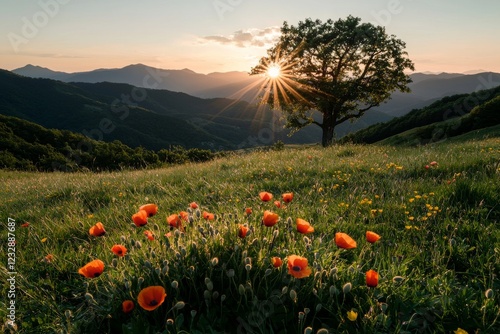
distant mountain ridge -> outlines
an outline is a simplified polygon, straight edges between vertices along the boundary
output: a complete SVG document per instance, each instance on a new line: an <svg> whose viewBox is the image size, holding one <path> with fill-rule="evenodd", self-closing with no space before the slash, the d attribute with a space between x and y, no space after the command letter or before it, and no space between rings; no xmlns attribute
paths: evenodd
<svg viewBox="0 0 500 334"><path fill-rule="evenodd" d="M93 71L72 73L57 72L46 68L30 65L13 70L13 73L35 78L46 78L68 82L79 82L94 83L103 82L126 83L134 86L155 89L162 89L179 92L202 98L214 98L219 97L244 100L255 103L260 80L259 76L251 76L245 72L217 72L206 74L200 74L188 69L178 70L171 70L161 69L141 64L134 64L122 68L110 69L98 69ZM391 116L401 116L413 109L423 107L440 98L454 94L471 93L478 90L491 88L500 85L500 73L487 72L473 74L445 73L436 74L416 73L410 75L413 81L410 85L411 93L402 93L396 92L391 95L392 99L376 108L377 111L385 113Z"/></svg>

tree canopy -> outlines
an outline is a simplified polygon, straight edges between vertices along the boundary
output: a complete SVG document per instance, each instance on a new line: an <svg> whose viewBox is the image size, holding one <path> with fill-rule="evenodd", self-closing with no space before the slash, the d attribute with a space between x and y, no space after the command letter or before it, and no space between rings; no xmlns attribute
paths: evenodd
<svg viewBox="0 0 500 334"><path fill-rule="evenodd" d="M397 90L404 92L410 91L407 85L411 80L405 71L414 69L413 63L406 55L404 42L385 32L385 28L368 23L361 23L361 19L349 15L346 19L335 21L329 20L324 23L319 20L306 19L294 26L284 22L278 42L267 51L267 56L261 58L258 65L252 69L251 74L267 74L266 90L261 101L282 111L287 121L287 127L297 130L310 124L315 124L321 127L323 131L322 141L323 147L333 143L335 127L343 122L361 117L365 112L390 98L391 93ZM322 114L322 122L313 118L315 110Z"/></svg>

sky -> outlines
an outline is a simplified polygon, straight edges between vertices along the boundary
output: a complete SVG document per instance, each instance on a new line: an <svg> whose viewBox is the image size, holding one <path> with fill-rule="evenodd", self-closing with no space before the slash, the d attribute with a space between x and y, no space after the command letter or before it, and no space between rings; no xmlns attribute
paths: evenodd
<svg viewBox="0 0 500 334"><path fill-rule="evenodd" d="M325 21L343 19L350 15L361 18L362 22L368 22L386 27L386 32L406 42L406 50L415 64L416 72L444 72L467 73L482 71L500 72L500 0L312 0L308 1L288 0L35 0L2 0L0 4L0 68L11 70L30 64L46 67L56 71L73 72L87 71L100 68L117 68L139 63L163 69L190 69L199 73L238 71L249 71L274 43L285 20L292 25L309 18Z"/></svg>

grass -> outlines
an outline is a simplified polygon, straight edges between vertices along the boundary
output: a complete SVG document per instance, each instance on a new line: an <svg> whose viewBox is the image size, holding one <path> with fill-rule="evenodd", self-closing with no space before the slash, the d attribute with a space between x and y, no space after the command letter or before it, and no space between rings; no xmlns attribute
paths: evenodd
<svg viewBox="0 0 500 334"><path fill-rule="evenodd" d="M164 169L93 174L31 173L1 171L0 214L5 227L9 218L15 219L16 261L16 323L18 333L230 333L452 333L460 328L470 333L500 333L500 233L498 227L500 216L500 139L490 138L465 142L453 141L415 148L347 145L328 148L288 148L278 151L263 151L223 158L207 163L186 165ZM168 297L155 311L146 311L137 302L138 293L147 286L163 286ZM305 256L313 273L299 280L288 273L286 258L291 255ZM156 203L160 211L139 229L132 223L131 216L145 203ZM104 274L90 279L79 274L78 269L95 258L105 262ZM169 227L165 217L187 210L191 216L184 233ZM335 232L345 232L357 241L357 248L347 250L336 247ZM316 231L306 236L296 232L295 221L298 217L310 222ZM271 210L281 217L274 227L262 226L263 210ZM377 287L367 287L364 274L371 268L379 273ZM105 225L106 235L91 237L88 229L99 221ZM273 202L287 192L294 192L293 202L276 207ZM0 258L7 259L7 229L2 228ZM123 244L128 250L127 256L118 258L110 250L114 244ZM6 262L2 260L2 290L9 290ZM372 245L365 240L367 229L383 237ZM123 300L133 300L135 308L126 315L122 310ZM244 238L238 238L239 224L246 224L251 232ZM258 195L263 190L275 195L271 202L262 202ZM0 316L6 320L7 299L0 300ZM216 220L208 221L202 217L202 211L214 212ZM271 257L284 259L280 268L272 267ZM155 240L147 240L144 230L152 231ZM187 208L194 201L200 205L199 209ZM245 208L253 208L250 215L245 215ZM47 254L54 255L51 261L44 260Z"/></svg>

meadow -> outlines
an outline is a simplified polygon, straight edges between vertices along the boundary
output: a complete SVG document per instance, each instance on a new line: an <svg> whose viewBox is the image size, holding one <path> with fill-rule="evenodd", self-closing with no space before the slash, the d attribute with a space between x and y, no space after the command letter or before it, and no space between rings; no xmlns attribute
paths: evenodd
<svg viewBox="0 0 500 334"><path fill-rule="evenodd" d="M487 138L467 141L450 141L419 147L397 147L377 145L344 145L327 148L299 147L232 155L209 162L149 170L97 173L41 173L1 171L0 211L2 224L0 256L2 291L9 291L7 260L8 221L15 221L15 321L18 333L413 333L500 333L500 231L498 227L500 216L500 138ZM137 227L139 207L149 203L156 205L159 212L150 212L145 225ZM8 320L8 299L0 300L0 317ZM272 194L272 200L262 201L261 192ZM380 238L368 237L366 231L375 232ZM116 254L111 249L116 245L124 246ZM342 240L343 232L354 240ZM100 259L101 264L84 265ZM9 333L8 321L2 328Z"/></svg>

